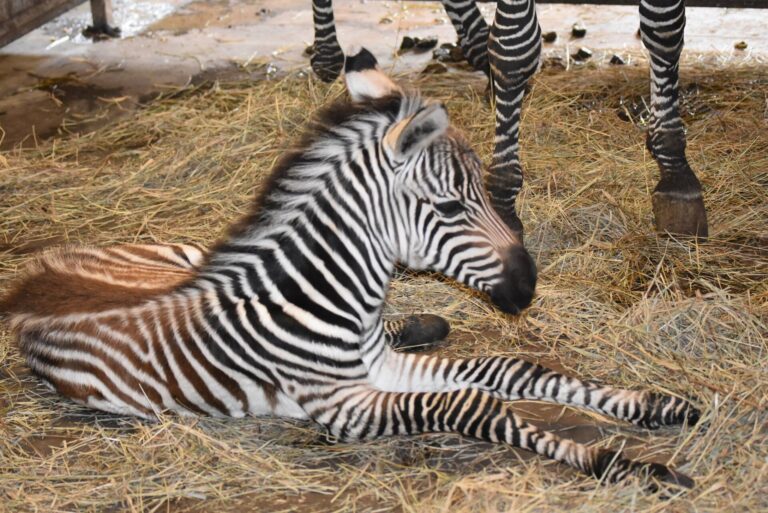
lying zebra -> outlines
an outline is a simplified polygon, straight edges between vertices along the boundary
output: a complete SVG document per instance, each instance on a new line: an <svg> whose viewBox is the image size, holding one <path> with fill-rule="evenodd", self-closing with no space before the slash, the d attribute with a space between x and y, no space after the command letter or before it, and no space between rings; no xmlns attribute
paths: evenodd
<svg viewBox="0 0 768 513"><path fill-rule="evenodd" d="M611 483L634 475L650 474L664 481L690 486L694 481L658 463L640 463L559 437L520 420L505 401L535 399L582 407L647 428L696 422L700 413L685 400L643 391L623 390L581 381L519 359L503 357L456 359L396 352L388 346L381 313L396 263L438 271L488 295L501 310L516 313L530 304L537 278L533 260L487 201L480 162L440 104L403 91L378 70L374 56L363 50L347 60L346 82L354 102L338 103L321 113L302 142L277 165L256 206L206 256L190 246L133 246L102 249L73 248L57 250L38 260L0 305L9 314L21 350L34 372L62 394L96 409L151 419L162 412L235 416L267 414L314 420L343 442L391 435L449 432L528 449Z"/></svg>
<svg viewBox="0 0 768 513"><path fill-rule="evenodd" d="M497 0L493 25L489 28L478 7L476 0L441 0L458 36L460 46L468 62L477 70L482 71L491 78L495 96L496 124L495 147L487 181L492 203L502 218L522 239L523 227L515 211L516 197L523 185L523 174L519 154L519 138L522 103L527 83L539 67L541 48L541 32L536 13L536 0ZM660 179L652 195L652 203L656 226L659 231L707 237L708 229L701 185L687 161L685 129L679 113L679 94L678 71L685 26L685 0L640 0L640 34L650 57L650 117L646 145L660 168ZM334 80L341 72L344 56L337 38L331 0L313 0L314 46L311 62L314 71L325 81Z"/></svg>

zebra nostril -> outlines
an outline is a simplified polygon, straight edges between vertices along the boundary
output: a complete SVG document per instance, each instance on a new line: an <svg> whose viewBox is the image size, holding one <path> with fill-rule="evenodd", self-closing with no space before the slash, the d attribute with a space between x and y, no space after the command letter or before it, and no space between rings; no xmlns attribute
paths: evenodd
<svg viewBox="0 0 768 513"><path fill-rule="evenodd" d="M537 277L537 272L535 263L528 252L521 245L514 245L508 249L504 261L504 279L493 287L490 293L491 299L497 307L509 313L518 313L523 309L529 306L534 296Z"/></svg>

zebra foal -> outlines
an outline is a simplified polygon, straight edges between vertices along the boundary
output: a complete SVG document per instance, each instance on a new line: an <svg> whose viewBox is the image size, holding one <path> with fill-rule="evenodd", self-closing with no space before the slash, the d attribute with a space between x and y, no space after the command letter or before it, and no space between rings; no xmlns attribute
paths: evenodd
<svg viewBox="0 0 768 513"><path fill-rule="evenodd" d="M648 473L661 480L691 487L693 480L660 464L639 462L570 441L524 422L505 401L535 399L582 407L647 428L696 422L700 413L685 400L641 391L623 390L581 381L526 361L504 357L457 359L396 352L389 346L381 312L396 263L438 271L487 294L500 309L514 314L530 304L537 277L532 259L487 200L479 159L450 121L443 105L403 91L378 70L374 56L362 49L347 60L346 82L353 101L334 105L322 112L300 144L278 164L252 212L231 228L228 236L206 254L190 246L129 246L100 250L69 248L41 257L0 304L9 315L21 350L33 371L65 396L100 410L151 418L164 411L224 416L277 415L314 420L343 442L430 432L449 432L528 449L611 483Z"/></svg>
<svg viewBox="0 0 768 513"><path fill-rule="evenodd" d="M465 58L476 70L484 72L491 80L495 98L496 133L493 160L488 172L487 182L492 204L505 222L522 238L523 226L516 212L516 198L523 184L523 172L519 154L519 140L522 105L527 83L539 68L541 49L541 29L536 15L536 0L497 0L493 25L489 27L474 0L440 0L455 29ZM709 234L701 184L687 161L685 129L679 113L679 63L684 41L685 13L685 0L639 0L640 34L650 58L650 118L646 146L659 166L660 178L653 192L652 204L657 231L705 237ZM334 80L341 71L344 55L338 42L331 0L313 0L314 52L311 58L312 69L324 81Z"/></svg>

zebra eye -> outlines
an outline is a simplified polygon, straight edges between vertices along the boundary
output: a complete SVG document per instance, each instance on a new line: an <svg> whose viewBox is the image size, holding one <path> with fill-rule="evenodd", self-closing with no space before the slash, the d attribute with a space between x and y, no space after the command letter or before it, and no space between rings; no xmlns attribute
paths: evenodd
<svg viewBox="0 0 768 513"><path fill-rule="evenodd" d="M434 204L436 209L441 215L448 217L453 217L459 214L464 211L464 205L460 201L456 200L446 201Z"/></svg>

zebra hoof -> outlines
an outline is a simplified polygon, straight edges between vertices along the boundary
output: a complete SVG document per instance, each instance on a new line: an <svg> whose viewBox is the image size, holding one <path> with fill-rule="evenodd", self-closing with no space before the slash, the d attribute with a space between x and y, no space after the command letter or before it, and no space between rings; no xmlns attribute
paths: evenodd
<svg viewBox="0 0 768 513"><path fill-rule="evenodd" d="M666 233L691 236L701 239L708 238L708 226L706 213L700 185L693 173L689 172L661 180L654 191L652 197L652 203L656 229L659 233Z"/></svg>
<svg viewBox="0 0 768 513"><path fill-rule="evenodd" d="M686 475L671 469L665 465L657 463L646 463L633 461L622 457L619 453L609 450L600 450L596 455L590 474L606 483L620 483L632 477L638 477L647 481L646 489L651 492L656 492L660 490L659 484L662 483L690 489L695 486L695 481Z"/></svg>
<svg viewBox="0 0 768 513"><path fill-rule="evenodd" d="M400 330L393 334L392 343L392 347L402 352L417 352L430 350L438 346L440 342L446 338L450 331L450 324L444 319L436 315L428 314L421 314L419 315L412 315L404 319L398 323Z"/></svg>
<svg viewBox="0 0 768 513"><path fill-rule="evenodd" d="M648 489L654 492L658 491L658 487L653 481L685 488L690 489L695 488L695 481L690 477L682 473L673 470L663 464L655 463L643 463L638 465L636 472L643 477L649 477Z"/></svg>
<svg viewBox="0 0 768 513"><path fill-rule="evenodd" d="M338 43L333 44L327 43L322 45L315 45L314 50L310 58L310 62L313 70L318 77L323 81L329 83L337 79L341 73L344 63L344 54Z"/></svg>

